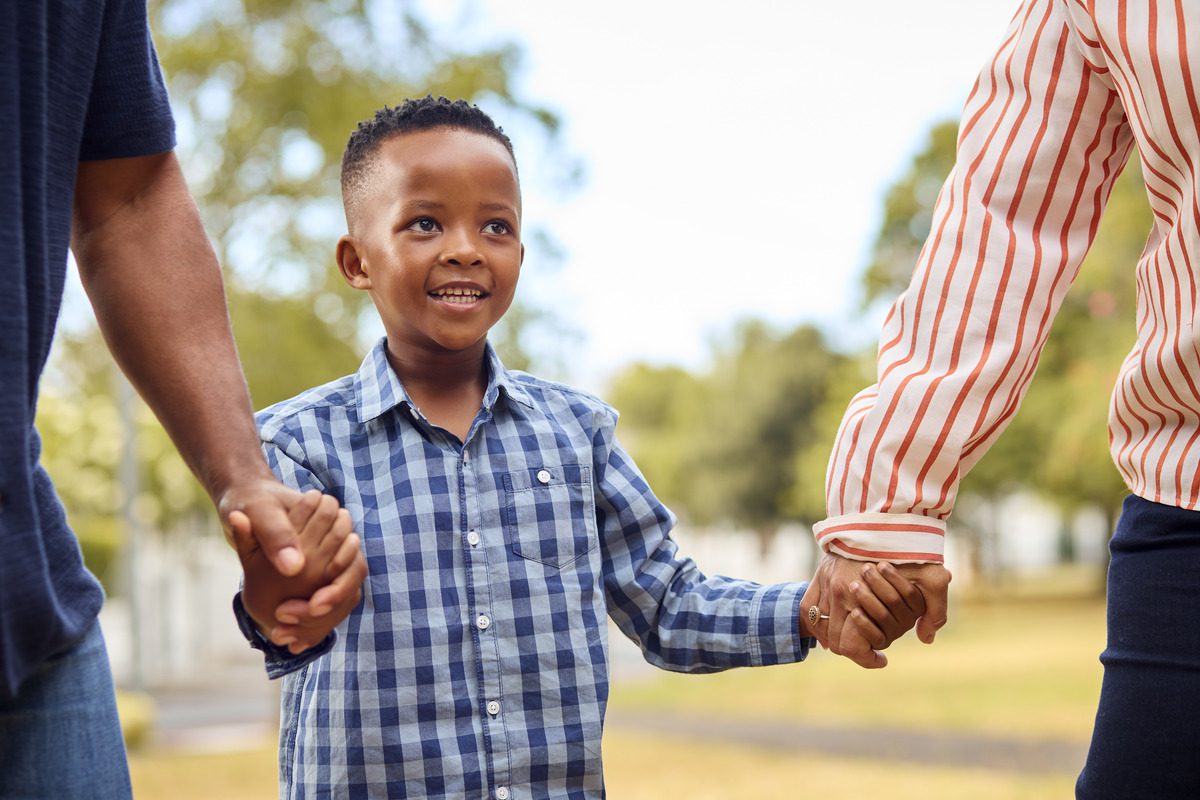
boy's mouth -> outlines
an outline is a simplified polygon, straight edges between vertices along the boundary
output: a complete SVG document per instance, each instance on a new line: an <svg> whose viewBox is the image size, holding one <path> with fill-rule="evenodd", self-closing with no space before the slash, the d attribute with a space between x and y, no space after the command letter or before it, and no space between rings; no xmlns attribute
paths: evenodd
<svg viewBox="0 0 1200 800"><path fill-rule="evenodd" d="M486 296L486 293L479 289L462 287L445 287L429 291L429 296L441 301L453 304L469 304L477 301Z"/></svg>

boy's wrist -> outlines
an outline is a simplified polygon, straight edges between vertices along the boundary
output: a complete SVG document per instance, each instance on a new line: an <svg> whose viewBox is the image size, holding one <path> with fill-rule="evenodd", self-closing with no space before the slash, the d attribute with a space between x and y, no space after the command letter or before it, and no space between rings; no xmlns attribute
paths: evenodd
<svg viewBox="0 0 1200 800"><path fill-rule="evenodd" d="M233 599L233 612L239 628L252 648L263 652L266 657L268 677L277 678L303 666L326 653L333 647L337 635L335 631L330 631L320 642L298 653L293 653L285 646L276 645L260 629L245 606L242 593L238 592Z"/></svg>

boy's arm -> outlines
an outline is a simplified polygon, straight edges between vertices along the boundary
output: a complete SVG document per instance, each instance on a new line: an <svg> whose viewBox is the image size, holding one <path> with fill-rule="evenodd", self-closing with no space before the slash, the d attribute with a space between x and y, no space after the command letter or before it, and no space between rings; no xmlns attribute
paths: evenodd
<svg viewBox="0 0 1200 800"><path fill-rule="evenodd" d="M252 646L264 652L268 676L277 678L304 666L330 650L336 640L335 625L345 618L361 600L361 587L367 572L358 537L352 533L349 513L338 505L315 475L274 443L264 443L263 448L271 468L283 483L305 493L300 505L291 515L291 522L300 532L299 541L308 558L304 573L294 578L280 579L255 549L253 538L239 533L236 523L234 540L246 574L247 586L235 596L233 606L239 627ZM324 616L295 625L279 625L276 608L289 597L307 597L315 586L327 585L332 575L348 584L347 597Z"/></svg>
<svg viewBox="0 0 1200 800"><path fill-rule="evenodd" d="M610 616L626 636L639 644L647 661L666 670L701 673L737 667L777 664L803 660L814 643L801 621L801 599L807 584L791 583L766 586L747 581L703 574L691 559L681 556L669 535L675 516L657 500L631 458L615 440L612 419L604 419L595 436L595 479L597 519L604 562L604 584Z"/></svg>

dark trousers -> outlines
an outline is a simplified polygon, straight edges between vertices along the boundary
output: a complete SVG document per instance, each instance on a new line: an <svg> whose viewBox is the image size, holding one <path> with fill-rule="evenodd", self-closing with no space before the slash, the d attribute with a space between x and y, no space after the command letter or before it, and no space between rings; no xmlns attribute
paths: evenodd
<svg viewBox="0 0 1200 800"><path fill-rule="evenodd" d="M1108 644L1101 658L1105 670L1090 752L1076 788L1077 798L1088 800L1200 798L1200 513L1160 504L1132 496L1127 499L1110 547L1111 557L1108 580Z"/></svg>

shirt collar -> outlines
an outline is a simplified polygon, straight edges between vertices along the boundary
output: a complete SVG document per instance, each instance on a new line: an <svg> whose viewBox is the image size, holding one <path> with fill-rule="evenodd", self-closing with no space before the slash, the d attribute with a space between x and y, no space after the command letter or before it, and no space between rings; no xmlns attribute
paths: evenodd
<svg viewBox="0 0 1200 800"><path fill-rule="evenodd" d="M391 367L386 354L386 336L375 344L364 360L355 377L355 384L359 421L364 424L403 404L413 405L399 378ZM512 400L531 408L535 405L527 391L503 365L489 341L486 346L485 358L488 364L489 378L483 401L484 408L490 411L502 393Z"/></svg>

